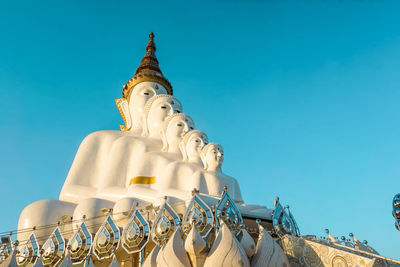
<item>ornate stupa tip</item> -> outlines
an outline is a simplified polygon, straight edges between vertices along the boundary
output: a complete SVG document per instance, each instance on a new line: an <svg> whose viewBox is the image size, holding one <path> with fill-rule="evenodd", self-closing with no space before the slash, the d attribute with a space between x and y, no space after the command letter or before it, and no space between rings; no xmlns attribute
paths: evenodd
<svg viewBox="0 0 400 267"><path fill-rule="evenodd" d="M164 76L160 68L159 67L159 63L155 53L156 49L154 38L155 35L152 31L149 35L149 40L146 46L146 53L142 59L140 64L138 68L136 69L135 74L123 87L123 95L128 101L132 90L134 86L141 82L149 81L152 82L156 82L160 84L166 88L168 94L172 95L173 93L172 86L168 80Z"/></svg>
<svg viewBox="0 0 400 267"><path fill-rule="evenodd" d="M152 31L149 35L149 39L150 38L146 47L146 53L141 62L135 73L135 75L140 74L138 73L143 72L149 70L153 71L158 72L162 75L162 71L159 67L159 63L157 59L155 54L156 48L154 41L154 34Z"/></svg>

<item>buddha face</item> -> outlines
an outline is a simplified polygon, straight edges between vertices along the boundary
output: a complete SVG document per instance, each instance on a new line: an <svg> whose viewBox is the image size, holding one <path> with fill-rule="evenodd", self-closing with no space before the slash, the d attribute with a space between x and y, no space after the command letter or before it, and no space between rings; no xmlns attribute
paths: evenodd
<svg viewBox="0 0 400 267"><path fill-rule="evenodd" d="M194 129L194 123L192 119L188 116L184 114L179 114L178 116L174 116L169 122L166 131L166 139L168 143L169 144L170 144L176 141L180 141L183 135L190 131Z"/></svg>
<svg viewBox="0 0 400 267"><path fill-rule="evenodd" d="M181 105L178 100L168 95L164 95L154 100L151 104L151 106L148 112L147 119L147 123L148 131L151 137L156 138L160 138L160 134L162 129L163 124L167 116L177 113L181 113L182 109Z"/></svg>
<svg viewBox="0 0 400 267"><path fill-rule="evenodd" d="M221 146L217 144L211 144L205 152L205 160L207 164L207 168L210 169L215 169L219 167L221 167L222 164L224 159L224 154L223 150Z"/></svg>
<svg viewBox="0 0 400 267"><path fill-rule="evenodd" d="M130 96L129 103L129 108L131 116L133 121L139 121L139 120L144 112L145 105L149 99L155 95L167 94L167 90L161 85L155 82L141 82L134 87Z"/></svg>
<svg viewBox="0 0 400 267"><path fill-rule="evenodd" d="M204 133L200 132L196 132L192 134L191 134L186 144L186 151L187 155L189 158L196 157L200 157L200 155L201 151L206 144L207 142L207 138Z"/></svg>

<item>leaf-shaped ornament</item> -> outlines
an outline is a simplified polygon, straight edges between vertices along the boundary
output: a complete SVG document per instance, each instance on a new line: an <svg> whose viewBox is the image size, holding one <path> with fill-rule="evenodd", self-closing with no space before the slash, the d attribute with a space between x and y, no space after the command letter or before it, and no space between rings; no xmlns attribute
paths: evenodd
<svg viewBox="0 0 400 267"><path fill-rule="evenodd" d="M71 262L74 264L79 264L84 262L88 257L90 253L92 244L92 235L91 235L87 226L85 222L82 222L78 229L75 231L68 243L69 251L70 249L70 254Z"/></svg>
<svg viewBox="0 0 400 267"><path fill-rule="evenodd" d="M26 243L19 248L19 253L17 257L16 258L18 265L33 265L38 261L39 255L39 245L37 241L37 239L34 233L32 233Z"/></svg>
<svg viewBox="0 0 400 267"><path fill-rule="evenodd" d="M1 238L0 251L0 264L10 256L13 250L13 247L11 237L3 237Z"/></svg>
<svg viewBox="0 0 400 267"><path fill-rule="evenodd" d="M93 245L93 252L97 259L101 261L101 260L108 259L112 258L114 256L114 252L118 247L120 239L120 233L118 228L110 215L108 215L106 219L101 226L96 234L94 238Z"/></svg>
<svg viewBox="0 0 400 267"><path fill-rule="evenodd" d="M280 203L278 199L277 199L275 203L275 208L273 216L273 221L272 219L274 229L278 235L282 237L286 234L295 235L297 234L297 229L294 222L291 217L287 214L283 207Z"/></svg>
<svg viewBox="0 0 400 267"><path fill-rule="evenodd" d="M154 242L159 245L163 244L174 232L177 226L180 222L179 217L172 207L165 201L158 212L151 229L151 235Z"/></svg>
<svg viewBox="0 0 400 267"><path fill-rule="evenodd" d="M195 225L197 231L204 239L212 229L213 225L214 217L211 208L199 197L197 193L194 193L193 197L186 210L183 219L182 225L185 236L187 236L190 231L192 227L192 224Z"/></svg>
<svg viewBox="0 0 400 267"><path fill-rule="evenodd" d="M240 228L243 223L243 219L241 214L239 210L232 199L231 198L228 193L225 189L220 200L216 208L215 214L217 226L219 229L220 225L220 220L223 220L227 226L232 232L235 236L239 232L241 228Z"/></svg>
<svg viewBox="0 0 400 267"><path fill-rule="evenodd" d="M52 266L58 266L64 260L65 256L66 249L65 242L64 238L62 237L60 229L57 226L56 228L50 236L43 245L42 248L43 252L42 257L42 261L43 265Z"/></svg>
<svg viewBox="0 0 400 267"><path fill-rule="evenodd" d="M148 221L144 217L139 210L135 210L128 221L122 232L121 239L121 244L124 250L129 254L135 253L141 251L145 246L148 242L150 237L150 229Z"/></svg>

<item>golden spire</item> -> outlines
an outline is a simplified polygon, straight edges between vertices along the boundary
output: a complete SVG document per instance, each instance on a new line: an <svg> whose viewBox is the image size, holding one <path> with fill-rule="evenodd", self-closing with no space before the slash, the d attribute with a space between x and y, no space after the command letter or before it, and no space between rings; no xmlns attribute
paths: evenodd
<svg viewBox="0 0 400 267"><path fill-rule="evenodd" d="M150 38L146 47L146 51L147 51L135 73L135 75L143 71L150 70L158 72L162 74L162 73L159 67L159 63L157 59L155 54L156 48L154 41L154 34L152 31L149 36Z"/></svg>
<svg viewBox="0 0 400 267"><path fill-rule="evenodd" d="M152 31L149 35L150 38L147 44L146 49L146 53L142 59L140 64L136 71L134 76L123 86L123 96L128 100L133 87L137 84L141 82L147 81L151 81L159 83L164 86L167 90L168 94L172 95L173 92L172 87L168 80L164 77L160 68L159 67L159 63L157 59L155 54L156 48L154 40L154 34Z"/></svg>

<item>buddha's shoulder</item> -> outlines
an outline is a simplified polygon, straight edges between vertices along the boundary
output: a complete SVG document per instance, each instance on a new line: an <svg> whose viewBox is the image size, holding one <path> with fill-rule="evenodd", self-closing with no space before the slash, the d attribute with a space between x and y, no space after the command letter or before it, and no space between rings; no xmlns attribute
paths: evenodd
<svg viewBox="0 0 400 267"><path fill-rule="evenodd" d="M222 178L229 180L235 183L237 183L237 179L231 176L224 173L221 173L219 176Z"/></svg>
<svg viewBox="0 0 400 267"><path fill-rule="evenodd" d="M93 146L98 147L113 147L114 149L118 149L122 147L126 150L127 149L133 149L133 145L137 151L138 150L149 151L156 150L154 151L161 150L161 141L154 140L152 139L128 132L126 132L115 130L103 130L94 132L85 137L81 144L81 147L88 147L92 148Z"/></svg>
<svg viewBox="0 0 400 267"><path fill-rule="evenodd" d="M100 130L102 131L98 131L91 133L85 137L82 143L89 142L93 142L100 141L108 139L118 139L118 138L123 136L123 132L116 130Z"/></svg>

